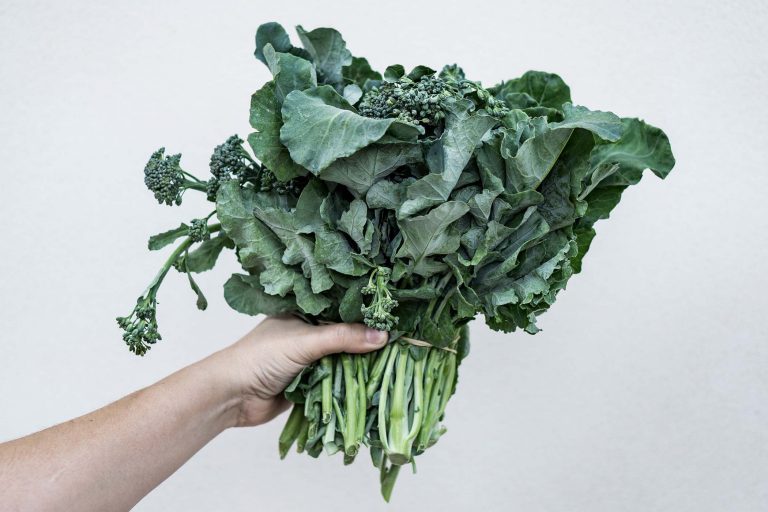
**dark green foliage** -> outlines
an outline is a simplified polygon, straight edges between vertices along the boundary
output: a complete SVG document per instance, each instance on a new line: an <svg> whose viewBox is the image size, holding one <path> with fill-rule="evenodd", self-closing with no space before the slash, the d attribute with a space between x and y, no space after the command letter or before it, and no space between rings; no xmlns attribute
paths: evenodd
<svg viewBox="0 0 768 512"><path fill-rule="evenodd" d="M333 29L298 30L303 49L294 46L284 28L274 22L258 28L255 56L267 65L273 78L251 96L249 143L255 158L244 149L243 140L234 135L213 150L210 181L201 183L179 167L180 155L153 154L145 172L147 185L161 204L178 204L185 189L205 191L217 207L210 216L151 237L150 250L178 244L129 317L118 319L130 350L141 355L158 339L155 311L157 290L171 265L187 274L201 310L207 304L191 274L212 269L224 248L233 249L244 272L232 275L223 288L229 306L243 314L293 314L312 322L361 322L389 333L391 342L383 349L364 355L336 354L307 367L286 390L285 396L296 404L280 440L281 457L294 445L311 456L341 452L349 464L366 445L381 476L382 493L388 500L400 467L431 447L445 431L442 422L447 403L455 389L460 362L468 353L467 323L481 314L494 330L538 332L537 318L551 307L572 276L581 271L599 219L607 219L628 186L637 184L646 168L664 179L675 165L668 139L662 131L644 122L571 104L571 91L560 76L535 70L487 89L468 79L458 65L446 66L438 73L424 65L408 71L397 63L378 74L365 59L351 56L341 35ZM222 225L206 223L214 215Z"/></svg>

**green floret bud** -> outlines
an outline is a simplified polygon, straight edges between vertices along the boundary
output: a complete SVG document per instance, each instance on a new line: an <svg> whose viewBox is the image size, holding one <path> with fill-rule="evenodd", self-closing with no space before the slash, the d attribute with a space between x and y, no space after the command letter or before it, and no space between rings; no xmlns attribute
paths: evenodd
<svg viewBox="0 0 768 512"><path fill-rule="evenodd" d="M130 351L137 355L143 356L151 347L155 343L161 339L158 329L156 317L156 309L157 303L153 293L148 293L138 299L136 305L130 315L126 317L119 317L116 319L120 328L124 330L123 339L126 343Z"/></svg>
<svg viewBox="0 0 768 512"><path fill-rule="evenodd" d="M403 77L395 82L389 82L370 90L363 96L358 109L361 115L374 118L395 118L401 121L417 125L435 126L445 115L442 104L445 99L453 95L453 91L447 82L441 78L433 75L425 75L414 81L407 77Z"/></svg>
<svg viewBox="0 0 768 512"><path fill-rule="evenodd" d="M378 267L372 271L368 282L361 290L361 294L372 296L371 304L360 307L364 317L364 323L373 328L382 331L391 331L397 324L399 320L398 317L391 314L392 310L398 305L398 301L393 298L388 288L388 284L391 276L391 270L385 267Z"/></svg>
<svg viewBox="0 0 768 512"><path fill-rule="evenodd" d="M206 184L207 197L211 201L215 201L218 190L221 184L229 180L236 179L242 185L252 186L263 192L275 192L283 195L290 194L298 196L301 191L303 181L296 179L285 182L279 181L271 171L251 158L243 146L244 142L239 136L233 135L222 144L215 148L210 161L210 170L213 175Z"/></svg>
<svg viewBox="0 0 768 512"><path fill-rule="evenodd" d="M171 155L165 155L165 148L161 148L155 152L151 156L145 167L144 172L145 177L144 182L147 187L154 195L160 204L172 205L181 203L181 197L183 192L186 179L180 165L181 154Z"/></svg>
<svg viewBox="0 0 768 512"><path fill-rule="evenodd" d="M152 154L144 169L144 183L160 204L175 205L181 204L183 194L185 190L190 189L205 191L205 183L183 170L180 165L181 154L171 155L165 155L165 148L160 148Z"/></svg>
<svg viewBox="0 0 768 512"><path fill-rule="evenodd" d="M251 172L255 162L253 160L243 147L244 142L238 135L232 135L222 144L216 147L210 159L210 170L213 176L220 179L227 179L233 176L240 178L242 180L248 177Z"/></svg>
<svg viewBox="0 0 768 512"><path fill-rule="evenodd" d="M201 242L210 239L210 232L208 226L207 219L193 219L190 224L188 235L193 242Z"/></svg>

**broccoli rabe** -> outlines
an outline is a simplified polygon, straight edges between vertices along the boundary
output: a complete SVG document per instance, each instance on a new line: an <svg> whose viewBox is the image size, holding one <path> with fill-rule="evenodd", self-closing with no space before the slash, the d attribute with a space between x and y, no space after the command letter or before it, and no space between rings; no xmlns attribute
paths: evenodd
<svg viewBox="0 0 768 512"><path fill-rule="evenodd" d="M361 311L364 316L364 323L372 328L383 331L390 331L396 326L399 319L390 312L398 305L398 301L393 298L387 286L390 280L391 272L389 268L383 267L377 267L371 273L368 284L362 288L361 292L365 295L372 295L372 299L370 305L361 307Z"/></svg>
<svg viewBox="0 0 768 512"><path fill-rule="evenodd" d="M117 324L124 330L123 339L126 343L130 351L138 355L143 355L150 349L152 344L161 339L158 329L156 317L156 308L157 302L153 295L146 294L137 300L137 303L130 315L126 317L117 317Z"/></svg>
<svg viewBox="0 0 768 512"><path fill-rule="evenodd" d="M222 144L216 147L211 157L210 166L212 177L207 184L207 194L209 200L214 201L220 184L231 179L237 179L243 185L249 184L261 191L266 192L274 190L279 194L291 194L298 195L301 189L297 180L292 180L288 182L280 182L269 169L255 161L242 146L244 142L238 135L233 135Z"/></svg>
<svg viewBox="0 0 768 512"><path fill-rule="evenodd" d="M405 76L394 82L387 82L369 91L363 96L358 109L360 114L367 117L380 118L395 118L412 124L434 126L445 116L442 106L442 101L451 96L452 92L446 81L433 75L426 75L414 81Z"/></svg>
<svg viewBox="0 0 768 512"><path fill-rule="evenodd" d="M210 239L210 233L208 225L208 218L202 219L194 219L190 222L190 226L188 231L188 235L192 240L194 242L201 242Z"/></svg>
<svg viewBox="0 0 768 512"><path fill-rule="evenodd" d="M425 75L415 80L405 76L394 82L387 82L373 88L364 95L360 102L358 109L362 116L377 118L393 118L416 125L435 126L445 117L445 100L451 97L472 97L477 109L483 108L489 114L500 117L507 113L508 109L502 101L497 100L478 83L465 79L463 70L454 64L443 68L439 75Z"/></svg>
<svg viewBox="0 0 768 512"><path fill-rule="evenodd" d="M184 190L190 189L206 191L206 184L183 170L180 165L181 154L171 155L165 155L165 148L160 148L152 154L144 169L144 182L148 189L153 192L154 196L160 204L177 205L181 203Z"/></svg>
<svg viewBox="0 0 768 512"><path fill-rule="evenodd" d="M123 338L132 353L143 356L157 340L162 339L159 333L156 316L157 300L157 293L167 273L177 260L193 243L192 238L188 237L178 245L142 295L138 298L134 308L128 316L116 318L117 323L124 331Z"/></svg>

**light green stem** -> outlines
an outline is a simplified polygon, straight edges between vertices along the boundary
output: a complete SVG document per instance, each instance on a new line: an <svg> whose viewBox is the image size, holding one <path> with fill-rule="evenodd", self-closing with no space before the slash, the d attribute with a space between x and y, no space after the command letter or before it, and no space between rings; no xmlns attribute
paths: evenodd
<svg viewBox="0 0 768 512"><path fill-rule="evenodd" d="M331 421L332 407L332 389L333 379L332 362L330 356L326 356L321 359L321 366L328 374L322 379L322 384L321 400L322 406L321 410L322 414L322 423L327 424Z"/></svg>
<svg viewBox="0 0 768 512"><path fill-rule="evenodd" d="M358 427L358 423L357 419L360 412L358 409L358 397L356 375L353 366L352 356L348 354L341 354L341 358L345 385L345 394L346 422L343 436L344 436L345 453L350 457L356 455L359 448L359 444L356 431Z"/></svg>

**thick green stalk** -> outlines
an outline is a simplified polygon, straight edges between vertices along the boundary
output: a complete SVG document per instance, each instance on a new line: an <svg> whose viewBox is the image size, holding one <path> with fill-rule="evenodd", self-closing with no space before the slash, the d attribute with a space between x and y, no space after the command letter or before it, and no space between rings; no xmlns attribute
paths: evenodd
<svg viewBox="0 0 768 512"><path fill-rule="evenodd" d="M397 361L391 407L389 413L390 422L388 439L389 449L387 454L392 463L401 465L407 463L410 459L410 452L405 451L405 441L408 434L408 414L406 398L408 383L407 374L409 359L408 347L399 344L397 348Z"/></svg>
<svg viewBox="0 0 768 512"><path fill-rule="evenodd" d="M384 372L384 369L387 363L389 354L392 349L392 344L388 344L382 349L375 352L375 360L368 378L366 393L367 399L370 401L377 390L379 389Z"/></svg>
<svg viewBox="0 0 768 512"><path fill-rule="evenodd" d="M362 443L366 432L365 428L366 423L367 402L365 380L365 356L361 356L357 355L357 376L356 389L358 397L358 412L357 423L356 442L358 447Z"/></svg>
<svg viewBox="0 0 768 512"><path fill-rule="evenodd" d="M321 411L322 413L322 423L327 424L331 421L332 405L332 390L333 380L332 361L330 356L326 356L321 359L321 366L327 374L322 381L322 395L321 399L322 407Z"/></svg>
<svg viewBox="0 0 768 512"><path fill-rule="evenodd" d="M387 423L389 390L393 369L400 350L396 347L393 347L389 354L383 377L379 399L378 412L378 428L380 441L384 451L388 453L390 449L388 441Z"/></svg>
<svg viewBox="0 0 768 512"><path fill-rule="evenodd" d="M404 451L410 456L412 450L412 446L415 439L421 428L424 409L423 382L424 378L424 369L426 362L426 358L421 358L413 363L414 368L413 377L413 381L414 391L412 400L413 406L413 416L410 431L405 441Z"/></svg>
<svg viewBox="0 0 768 512"><path fill-rule="evenodd" d="M441 377L443 373L443 367L445 360L445 352L440 350L432 349L428 357L427 367L425 373L425 413L423 423L419 435L417 445L417 452L421 453L428 447L432 431L438 420L436 416L440 406L440 400L439 395L443 387Z"/></svg>
<svg viewBox="0 0 768 512"><path fill-rule="evenodd" d="M279 438L279 451L281 459L285 458L289 450L300 434L303 424L307 422L304 416L303 404L294 404L293 408Z"/></svg>
<svg viewBox="0 0 768 512"><path fill-rule="evenodd" d="M358 411L358 398L356 374L353 364L352 356L348 354L340 354L344 376L345 392L345 409L346 415L343 435L344 439L345 454L351 457L357 454L359 447L359 441L357 440L358 414L362 411Z"/></svg>

